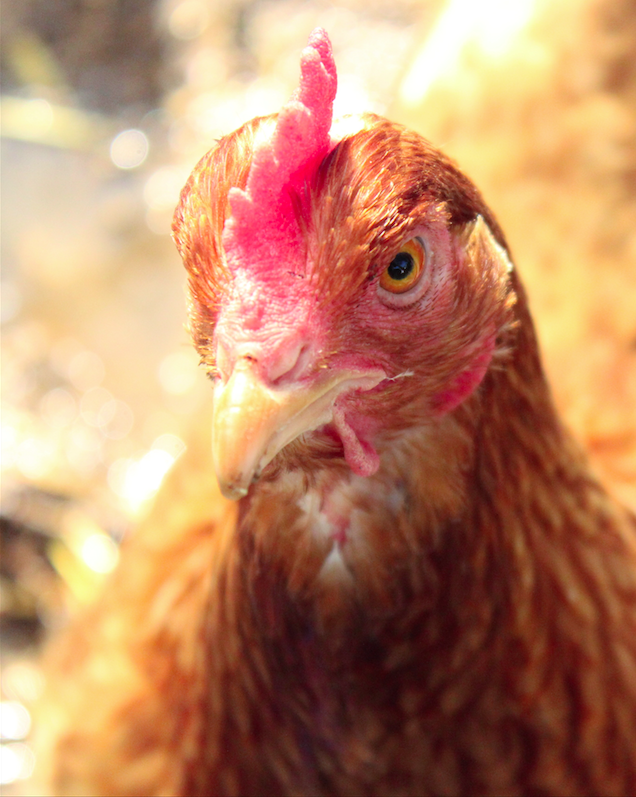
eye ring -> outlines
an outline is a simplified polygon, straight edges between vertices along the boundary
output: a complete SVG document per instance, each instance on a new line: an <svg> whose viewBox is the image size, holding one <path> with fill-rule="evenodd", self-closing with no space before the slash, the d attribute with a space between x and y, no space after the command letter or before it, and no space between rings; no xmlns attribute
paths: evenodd
<svg viewBox="0 0 636 797"><path fill-rule="evenodd" d="M381 274L378 284L379 295L392 303L409 303L418 296L405 296L412 293L420 283L427 266L428 254L427 248L422 238L414 237L404 243L398 252Z"/></svg>

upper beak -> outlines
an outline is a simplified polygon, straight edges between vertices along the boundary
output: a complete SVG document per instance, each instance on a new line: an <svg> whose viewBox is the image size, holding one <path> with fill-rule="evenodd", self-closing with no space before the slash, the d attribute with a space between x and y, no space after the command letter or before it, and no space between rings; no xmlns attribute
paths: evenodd
<svg viewBox="0 0 636 797"><path fill-rule="evenodd" d="M344 393L356 390L369 390L385 378L385 374L379 370L325 372L325 377L311 384L298 383L281 388L267 386L262 382L249 358L238 360L230 377L226 383L217 382L214 394L212 447L216 473L221 490L226 497L235 500L245 496L252 482L275 456L289 443L302 434L317 428L331 421L334 402Z"/></svg>

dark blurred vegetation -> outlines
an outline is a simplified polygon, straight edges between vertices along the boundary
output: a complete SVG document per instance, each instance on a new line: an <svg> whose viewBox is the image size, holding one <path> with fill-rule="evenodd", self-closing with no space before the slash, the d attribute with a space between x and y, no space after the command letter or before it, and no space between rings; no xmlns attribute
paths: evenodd
<svg viewBox="0 0 636 797"><path fill-rule="evenodd" d="M170 64L167 58L168 42L158 29L155 0L88 2L61 0L31 0L3 4L2 61L4 92L22 92L26 88L45 87L73 99L81 108L112 114L147 112L160 105L168 83L167 76Z"/></svg>

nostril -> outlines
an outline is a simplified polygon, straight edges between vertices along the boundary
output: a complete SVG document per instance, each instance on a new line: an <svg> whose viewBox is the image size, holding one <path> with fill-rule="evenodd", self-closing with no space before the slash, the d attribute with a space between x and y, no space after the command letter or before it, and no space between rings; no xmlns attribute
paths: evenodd
<svg viewBox="0 0 636 797"><path fill-rule="evenodd" d="M288 339L275 339L268 341L243 341L235 344L224 337L217 336L215 364L217 372L222 382L227 383L235 369L251 368L256 370L264 383L272 386L301 379L310 367L315 346L305 339L298 342Z"/></svg>
<svg viewBox="0 0 636 797"><path fill-rule="evenodd" d="M280 353L276 361L271 363L268 374L270 381L274 384L278 384L283 381L287 382L294 381L302 377L307 369L311 356L312 347L310 343L303 342L291 347L286 351Z"/></svg>
<svg viewBox="0 0 636 797"><path fill-rule="evenodd" d="M312 359L313 351L313 346L308 343L304 343L301 347L294 370L294 377L301 377L307 371Z"/></svg>
<svg viewBox="0 0 636 797"><path fill-rule="evenodd" d="M233 341L226 335L217 333L215 356L216 371L225 384L231 376L236 367L253 367L262 362L263 358L262 344L255 342L245 342L237 343Z"/></svg>

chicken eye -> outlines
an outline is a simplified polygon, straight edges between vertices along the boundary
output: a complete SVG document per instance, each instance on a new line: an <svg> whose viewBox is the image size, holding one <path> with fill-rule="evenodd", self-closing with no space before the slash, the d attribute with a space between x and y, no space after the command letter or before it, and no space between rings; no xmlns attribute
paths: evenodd
<svg viewBox="0 0 636 797"><path fill-rule="evenodd" d="M423 271L426 259L426 252L422 240L418 238L414 238L404 244L380 277L380 288L394 294L401 294L410 290L418 281Z"/></svg>

